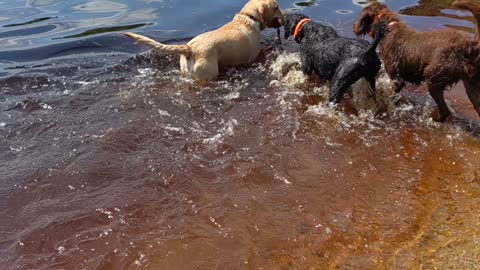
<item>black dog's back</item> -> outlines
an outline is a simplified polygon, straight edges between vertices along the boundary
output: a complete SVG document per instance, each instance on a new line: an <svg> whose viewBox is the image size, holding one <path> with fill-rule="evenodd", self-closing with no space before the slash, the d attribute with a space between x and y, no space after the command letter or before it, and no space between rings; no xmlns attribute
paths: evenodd
<svg viewBox="0 0 480 270"><path fill-rule="evenodd" d="M347 62L353 58L362 59L369 46L369 43L363 40L354 40L342 37L329 40L321 39L322 38L317 36L312 38L305 38L305 41L300 44L301 52L309 52L309 58L304 60L309 61L309 69L306 69L306 74L310 74L314 72L324 79L331 80L335 73L337 67L343 63Z"/></svg>
<svg viewBox="0 0 480 270"><path fill-rule="evenodd" d="M355 64L360 68L362 67L367 73L369 69L375 76L380 68L380 61L375 51L371 49L373 45L364 40L344 37L338 35L332 27L317 23L311 22L304 26L303 31L307 34L304 34L304 42L300 43L301 52L309 53L309 60L312 70L307 70L308 75L313 71L323 78L331 81L338 67L345 65ZM322 34L320 33L328 33L328 35ZM330 34L333 31L335 35Z"/></svg>
<svg viewBox="0 0 480 270"><path fill-rule="evenodd" d="M329 100L338 103L346 90L355 82L359 79L363 77L367 79L373 92L375 89L375 78L380 68L381 64L375 50L380 40L383 36L383 28L377 29L374 42L371 44L364 40L350 38L339 36L332 27L313 22L309 22L302 27L296 42L300 42L300 52L302 64L302 70L305 74L310 75L314 72L324 79L330 80L332 83ZM299 21L307 17L301 14L288 14L284 16L285 37L293 33Z"/></svg>

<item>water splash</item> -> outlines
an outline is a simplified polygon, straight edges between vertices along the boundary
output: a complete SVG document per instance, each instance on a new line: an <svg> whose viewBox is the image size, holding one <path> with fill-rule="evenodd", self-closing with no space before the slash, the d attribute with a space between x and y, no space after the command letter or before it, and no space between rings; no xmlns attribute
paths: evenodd
<svg viewBox="0 0 480 270"><path fill-rule="evenodd" d="M299 53L286 53L278 56L276 60L270 65L271 73L276 79L269 84L278 85L283 84L289 86L297 86L303 84L307 81L307 76L305 76L301 70L301 64L300 57Z"/></svg>
<svg viewBox="0 0 480 270"><path fill-rule="evenodd" d="M229 119L226 123L222 119L223 126L218 132L218 133L208 138L206 138L202 141L206 144L217 144L222 143L225 138L225 137L230 136L234 134L234 127L238 125L238 121L235 119Z"/></svg>

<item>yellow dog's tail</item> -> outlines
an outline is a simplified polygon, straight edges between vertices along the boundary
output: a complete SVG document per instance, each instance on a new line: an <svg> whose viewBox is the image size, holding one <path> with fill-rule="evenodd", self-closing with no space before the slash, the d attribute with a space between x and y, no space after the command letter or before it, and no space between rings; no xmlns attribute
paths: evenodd
<svg viewBox="0 0 480 270"><path fill-rule="evenodd" d="M156 52L163 54L174 54L185 55L187 58L191 53L191 47L188 45L166 45L144 36L128 32L123 34L139 42L149 46L153 48Z"/></svg>
<svg viewBox="0 0 480 270"><path fill-rule="evenodd" d="M461 0L457 0L451 5L453 6L460 9L471 11L475 20L477 41L478 39L480 42L480 32L479 34L480 28L480 5L477 3L471 1Z"/></svg>

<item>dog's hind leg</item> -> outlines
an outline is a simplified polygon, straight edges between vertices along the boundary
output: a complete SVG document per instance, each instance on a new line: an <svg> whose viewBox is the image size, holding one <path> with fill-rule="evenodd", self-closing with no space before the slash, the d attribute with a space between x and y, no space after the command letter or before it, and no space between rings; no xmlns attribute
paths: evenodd
<svg viewBox="0 0 480 270"><path fill-rule="evenodd" d="M210 80L214 78L218 75L219 71L217 58L215 56L211 56L209 57L196 59L196 61L193 67L193 74L195 78L202 81L206 81Z"/></svg>
<svg viewBox="0 0 480 270"><path fill-rule="evenodd" d="M464 80L464 83L467 94L470 100L478 114L480 117L480 82L476 80L470 80L468 81Z"/></svg>
<svg viewBox="0 0 480 270"><path fill-rule="evenodd" d="M444 90L447 85L441 84L436 84L429 82L428 81L428 86L429 92L432 97L435 101L439 110L440 118L436 120L443 122L446 120L446 119L451 113L445 100L444 95Z"/></svg>
<svg viewBox="0 0 480 270"><path fill-rule="evenodd" d="M446 103L444 96L444 92L445 88L457 82L458 80L454 73L449 67L451 66L447 63L438 62L442 64L431 65L425 68L424 74L427 79L426 81L428 86L429 93L435 101L438 107L440 117L437 121L443 122L451 115L451 111Z"/></svg>
<svg viewBox="0 0 480 270"><path fill-rule="evenodd" d="M394 85L394 89L395 93L399 93L404 87L405 85L405 81L400 77L398 73L399 73L398 69L397 64L389 63L387 64L389 65L385 64L385 69L388 75L393 82Z"/></svg>
<svg viewBox="0 0 480 270"><path fill-rule="evenodd" d="M348 89L351 85L361 78L361 74L358 72L356 72L357 67L353 65L349 66L343 67L336 71L335 75L333 76L332 83L330 91L329 102L339 103L344 94Z"/></svg>
<svg viewBox="0 0 480 270"><path fill-rule="evenodd" d="M309 56L303 53L302 52L300 56L301 60L301 66L303 74L307 75L311 75L313 72L313 68L311 60L309 60Z"/></svg>

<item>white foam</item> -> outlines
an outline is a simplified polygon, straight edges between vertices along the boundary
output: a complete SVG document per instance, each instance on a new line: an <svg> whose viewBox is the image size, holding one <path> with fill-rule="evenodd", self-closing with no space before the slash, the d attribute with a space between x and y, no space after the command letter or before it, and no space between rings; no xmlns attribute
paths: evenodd
<svg viewBox="0 0 480 270"><path fill-rule="evenodd" d="M230 136L234 134L234 127L238 125L238 121L235 119L230 119L218 132L218 133L213 136L209 138L204 139L203 142L207 144L217 144L222 143L224 139L226 136Z"/></svg>
<svg viewBox="0 0 480 270"><path fill-rule="evenodd" d="M233 91L235 92L232 92L228 94L225 97L224 95L224 99L229 100L231 100L236 99L240 97L240 93L237 91Z"/></svg>
<svg viewBox="0 0 480 270"><path fill-rule="evenodd" d="M45 103L41 102L39 105L44 109L53 109L51 106Z"/></svg>
<svg viewBox="0 0 480 270"><path fill-rule="evenodd" d="M163 110L159 109L158 108L158 113L162 116L171 116L168 111Z"/></svg>
<svg viewBox="0 0 480 270"><path fill-rule="evenodd" d="M152 68L140 68L139 67L138 72L141 74L134 77L138 78L142 78L149 77L155 74L156 71Z"/></svg>
<svg viewBox="0 0 480 270"><path fill-rule="evenodd" d="M84 81L77 81L76 83L81 85L84 86L93 84L97 84L100 82L97 80L93 80L95 81L88 81L90 82Z"/></svg>
<svg viewBox="0 0 480 270"><path fill-rule="evenodd" d="M163 127L163 128L169 131L177 132L181 134L185 134L186 133L183 127L175 127L170 125L166 125L164 126Z"/></svg>
<svg viewBox="0 0 480 270"><path fill-rule="evenodd" d="M305 83L307 79L307 75L306 77L301 70L301 64L300 57L299 53L284 53L286 54L279 55L276 60L272 63L270 67L272 75L278 79L271 82L270 84L277 84L280 82L286 85L291 86L296 86Z"/></svg>
<svg viewBox="0 0 480 270"><path fill-rule="evenodd" d="M395 102L397 97L393 89L393 83L387 75L381 75L376 81L376 92L373 97L370 93L371 91L368 83L365 79L361 79L351 86L352 106L359 112L366 110L376 112L381 111L385 111L389 112L394 110L396 106ZM272 63L270 68L272 75L277 79L271 81L269 85L278 86L283 85L293 87L306 83L308 78L301 70L301 62L299 53L284 53L286 54L279 55L276 60ZM317 94L325 99L328 99L329 90L329 86L325 85L320 87L314 87L314 90Z"/></svg>
<svg viewBox="0 0 480 270"><path fill-rule="evenodd" d="M359 113L356 115L348 115L343 112L337 106L324 101L317 105L309 106L307 113L315 114L324 117L337 121L347 128L358 125L368 125L372 127L385 125L378 122L383 122L378 119L377 114L383 112L393 119L397 119L406 117L411 118L414 114L414 106L407 104L398 105L396 103L401 95L394 92L394 87L393 82L384 72L376 79L376 92L372 96L369 84L365 79L361 79L352 85L350 92L350 105ZM302 74L299 53L286 53L279 56L271 65L271 73L276 79L271 81L270 85L284 87L284 93L279 96L281 105L287 107L292 106L291 102L285 97L295 92L298 96L304 93L295 87L307 83L307 76ZM329 93L330 89L329 85L316 86L312 84L313 92L319 96L323 100L328 100ZM418 121L432 123L430 115L431 108L424 106L422 116L414 116Z"/></svg>
<svg viewBox="0 0 480 270"><path fill-rule="evenodd" d="M396 102L398 95L394 91L393 82L386 74L382 74L376 81L376 92L372 97L371 93L371 89L368 83L365 79L361 79L351 86L351 96L351 102L354 108L358 111L363 111L367 110L375 112L383 111L390 112L397 108Z"/></svg>
<svg viewBox="0 0 480 270"><path fill-rule="evenodd" d="M61 254L65 252L66 250L67 249L63 246L59 246L57 249L57 252Z"/></svg>
<svg viewBox="0 0 480 270"><path fill-rule="evenodd" d="M22 146L18 147L10 146L10 149L11 151L20 152L24 150L24 147Z"/></svg>

